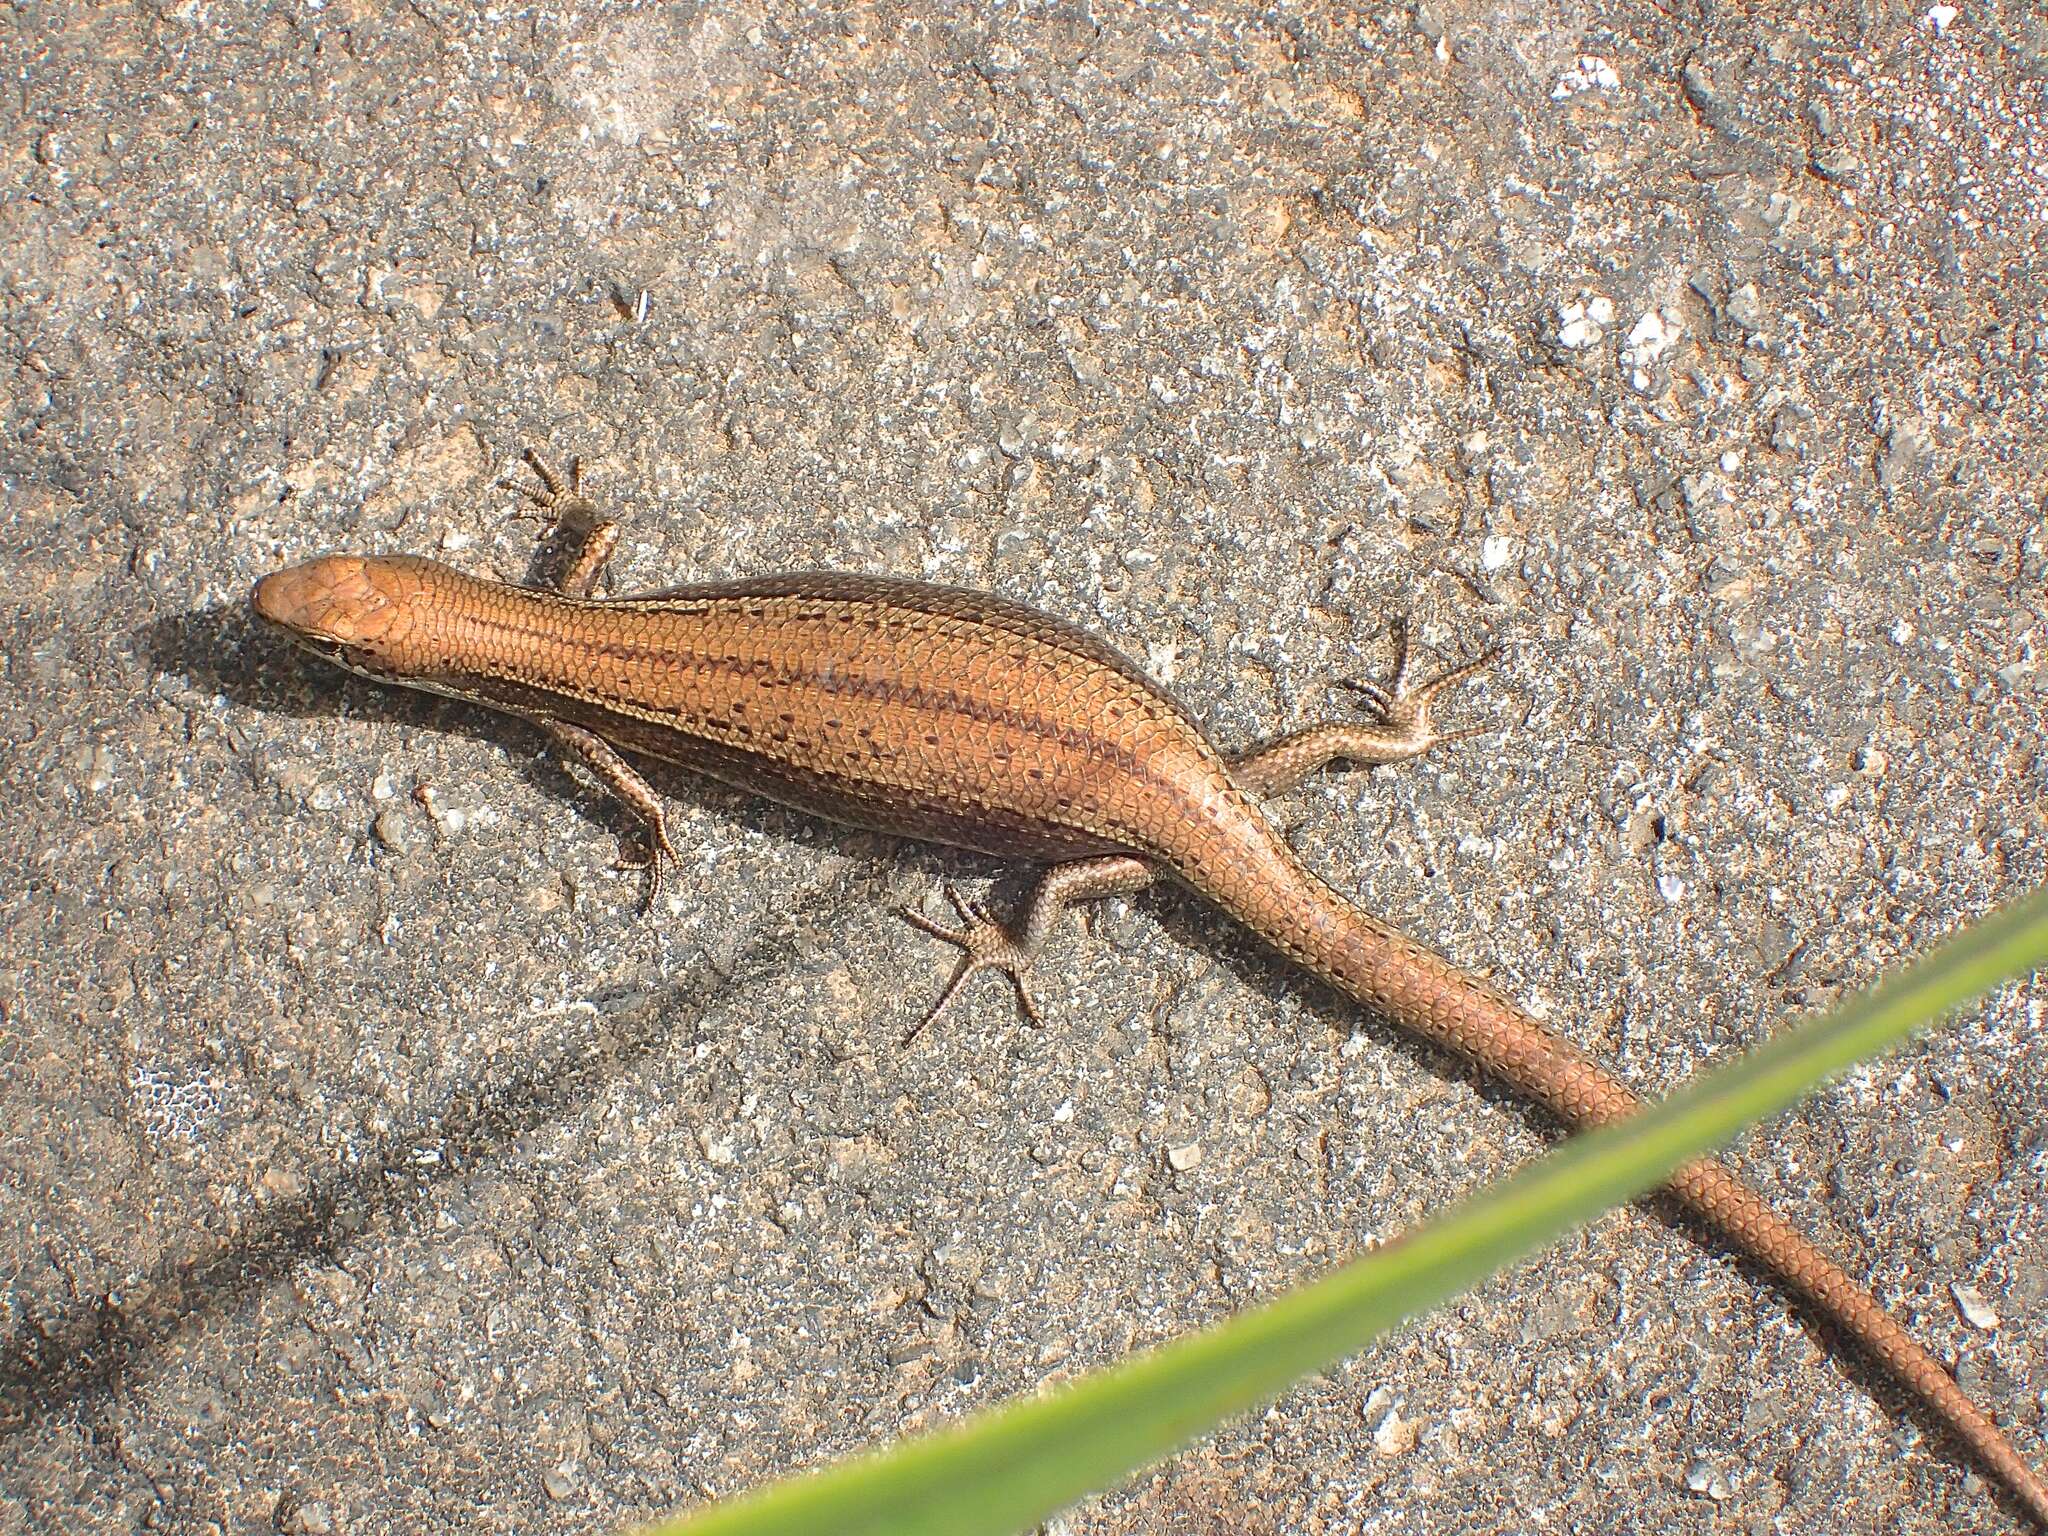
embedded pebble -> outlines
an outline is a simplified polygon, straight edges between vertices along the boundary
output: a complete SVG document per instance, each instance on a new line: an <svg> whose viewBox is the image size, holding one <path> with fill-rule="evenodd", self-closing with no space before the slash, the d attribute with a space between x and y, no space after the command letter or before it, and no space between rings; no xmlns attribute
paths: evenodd
<svg viewBox="0 0 2048 1536"><path fill-rule="evenodd" d="M1960 1315L1971 1326L1983 1332L1995 1331L2000 1325L2001 1320L1998 1313L1975 1286L1959 1282L1951 1284L1950 1289Z"/></svg>

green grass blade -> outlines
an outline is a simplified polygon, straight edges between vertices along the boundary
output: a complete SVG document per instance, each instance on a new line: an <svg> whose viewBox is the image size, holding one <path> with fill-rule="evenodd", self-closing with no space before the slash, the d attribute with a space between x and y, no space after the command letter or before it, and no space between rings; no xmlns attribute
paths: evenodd
<svg viewBox="0 0 2048 1536"><path fill-rule="evenodd" d="M1237 1317L1044 1395L1000 1407L892 1448L789 1480L653 1528L661 1536L734 1536L867 1533L1002 1536L1118 1479L1362 1347L1395 1324L1446 1299L1580 1223L1651 1188L1682 1163L1716 1146L1756 1119L1782 1108L1829 1076L2003 980L2048 963L2048 891L2040 892L1968 929L1904 972L1849 1000L1824 1019L1803 1024L1630 1122L1577 1139L1393 1244Z"/></svg>

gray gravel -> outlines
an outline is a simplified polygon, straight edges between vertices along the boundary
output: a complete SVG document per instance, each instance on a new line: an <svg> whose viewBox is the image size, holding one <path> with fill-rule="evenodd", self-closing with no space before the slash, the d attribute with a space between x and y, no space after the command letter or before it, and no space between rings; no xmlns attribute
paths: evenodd
<svg viewBox="0 0 2048 1536"><path fill-rule="evenodd" d="M1049 6L972 21L919 1L873 13L731 7L478 9L421 5L16 7L0 13L11 95L0 203L0 526L6 566L0 865L0 1532L600 1532L1024 1393L1263 1298L1525 1162L1554 1138L1537 1116L1307 984L1186 897L1111 904L1062 941L1041 983L1051 1027L1025 1029L995 982L910 1050L896 1046L948 962L889 909L998 872L669 779L686 866L651 920L612 863L621 817L515 724L329 675L251 631L243 595L262 572L325 548L398 548L517 573L535 532L493 484L526 444L577 455L628 527L617 590L809 564L997 587L1115 636L1233 745L1345 706L1330 682L1382 668L1386 616L1406 609L1440 658L1507 646L1460 716L1504 728L1400 771L1332 776L1281 808L1314 865L1660 1091L2042 881L2046 868L2048 26L2027 2L1808 7L1781 23L1729 9L1431 5L1352 14ZM1985 1484L1754 1277L1644 1212L1623 1213L1053 1525L1060 1532L1941 1532L2011 1525ZM2000 995L1749 1139L1744 1169L1898 1307L2041 1465L2048 1456L2048 1115L2041 982Z"/></svg>

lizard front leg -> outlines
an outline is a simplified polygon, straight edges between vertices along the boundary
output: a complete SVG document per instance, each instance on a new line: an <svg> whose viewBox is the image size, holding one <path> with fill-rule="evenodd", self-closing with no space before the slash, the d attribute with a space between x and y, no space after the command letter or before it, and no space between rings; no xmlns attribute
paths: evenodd
<svg viewBox="0 0 2048 1536"><path fill-rule="evenodd" d="M615 548L622 533L617 523L601 514L594 501L581 493L581 457L572 458L566 484L530 446L521 455L541 483L539 488L507 479L498 482L501 487L527 498L552 525L551 532L564 534L571 540L564 566L550 585L565 596L588 597Z"/></svg>
<svg viewBox="0 0 2048 1536"><path fill-rule="evenodd" d="M525 497L570 541L562 568L550 585L566 597L588 597L621 538L619 523L602 515L594 501L581 492L581 458L572 458L565 483L530 446L522 456L541 484L537 487L504 479L500 485ZM535 721L559 748L583 762L611 794L644 823L649 847L643 859L631 859L622 852L617 868L644 867L649 873L641 911L651 911L661 889L664 865L678 857L668 835L662 803L656 791L608 741L583 727L536 715Z"/></svg>

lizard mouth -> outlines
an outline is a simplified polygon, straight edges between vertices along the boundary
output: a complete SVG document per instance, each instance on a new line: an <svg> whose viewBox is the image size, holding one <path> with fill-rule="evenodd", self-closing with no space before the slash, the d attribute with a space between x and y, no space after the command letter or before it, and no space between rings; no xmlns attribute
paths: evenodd
<svg viewBox="0 0 2048 1536"><path fill-rule="evenodd" d="M256 611L264 629L290 641L293 647L362 678L383 684L407 684L414 681L370 660L360 649L330 638L307 632L264 612L260 608Z"/></svg>
<svg viewBox="0 0 2048 1536"><path fill-rule="evenodd" d="M294 639L300 648L355 675L380 683L401 683L407 681L396 673L368 662L361 653L343 644L295 634Z"/></svg>

